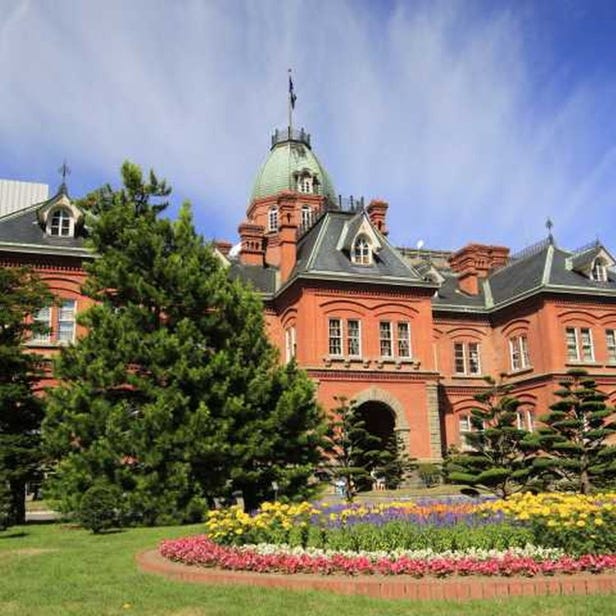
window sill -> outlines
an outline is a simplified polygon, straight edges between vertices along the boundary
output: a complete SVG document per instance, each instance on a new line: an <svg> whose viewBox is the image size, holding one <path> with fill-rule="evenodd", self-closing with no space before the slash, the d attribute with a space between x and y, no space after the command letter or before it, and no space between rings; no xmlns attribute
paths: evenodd
<svg viewBox="0 0 616 616"><path fill-rule="evenodd" d="M482 374L473 374L454 373L451 377L457 379L478 380L484 380L484 375Z"/></svg>
<svg viewBox="0 0 616 616"><path fill-rule="evenodd" d="M569 360L565 362L565 366L570 367L582 367L586 366L591 367L603 367L603 364L595 361L587 361L583 360L577 361Z"/></svg>
<svg viewBox="0 0 616 616"><path fill-rule="evenodd" d="M330 367L334 364L341 364L345 367L357 366L361 365L365 368L368 368L372 365L379 369L383 369L383 367L388 365L400 370L404 364L410 367L414 366L417 370L420 366L420 362L412 358L401 358L389 357L372 359L363 357L326 356L324 356L323 361L326 367Z"/></svg>
<svg viewBox="0 0 616 616"><path fill-rule="evenodd" d="M508 372L506 376L509 377L514 377L520 375L531 373L533 370L533 366L526 366L528 367L521 368L517 370L512 370Z"/></svg>

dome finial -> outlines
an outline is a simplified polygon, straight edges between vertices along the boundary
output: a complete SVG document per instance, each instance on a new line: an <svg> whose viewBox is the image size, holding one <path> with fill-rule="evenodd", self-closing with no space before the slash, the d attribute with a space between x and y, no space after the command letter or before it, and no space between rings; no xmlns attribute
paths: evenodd
<svg viewBox="0 0 616 616"><path fill-rule="evenodd" d="M549 216L546 220L545 226L548 231L548 239L550 243L553 243L553 238L552 229L554 225L554 224Z"/></svg>

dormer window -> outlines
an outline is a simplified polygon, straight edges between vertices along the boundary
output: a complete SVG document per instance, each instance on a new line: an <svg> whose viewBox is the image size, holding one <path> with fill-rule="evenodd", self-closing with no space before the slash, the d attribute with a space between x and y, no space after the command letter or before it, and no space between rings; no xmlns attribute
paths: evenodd
<svg viewBox="0 0 616 616"><path fill-rule="evenodd" d="M59 237L72 237L74 233L74 221L70 212L64 208L60 208L53 211L49 219L48 228L47 230L49 235Z"/></svg>
<svg viewBox="0 0 616 616"><path fill-rule="evenodd" d="M593 281L600 282L607 282L607 270L606 266L604 262L601 258L596 258L593 263L590 274Z"/></svg>
<svg viewBox="0 0 616 616"><path fill-rule="evenodd" d="M368 240L364 235L358 236L353 244L352 253L352 261L357 264L368 265L372 263L372 253L370 244Z"/></svg>
<svg viewBox="0 0 616 616"><path fill-rule="evenodd" d="M298 192L302 193L309 194L313 193L313 180L312 176L308 175L303 175L298 178L298 184L297 188Z"/></svg>
<svg viewBox="0 0 616 616"><path fill-rule="evenodd" d="M268 232L274 232L278 230L278 207L271 207L268 212Z"/></svg>

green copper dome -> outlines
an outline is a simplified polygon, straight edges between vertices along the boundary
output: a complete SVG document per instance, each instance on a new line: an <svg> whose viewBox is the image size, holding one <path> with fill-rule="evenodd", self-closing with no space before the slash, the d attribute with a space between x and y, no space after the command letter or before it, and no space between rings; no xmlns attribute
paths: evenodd
<svg viewBox="0 0 616 616"><path fill-rule="evenodd" d="M333 203L337 203L337 196L332 182L328 174L312 151L310 144L310 135L303 131L284 129L276 131L272 137L272 147L267 159L257 175L253 189L251 199L258 199L274 195L282 191L288 190L297 191L298 177L309 176L315 180L313 194L325 195Z"/></svg>

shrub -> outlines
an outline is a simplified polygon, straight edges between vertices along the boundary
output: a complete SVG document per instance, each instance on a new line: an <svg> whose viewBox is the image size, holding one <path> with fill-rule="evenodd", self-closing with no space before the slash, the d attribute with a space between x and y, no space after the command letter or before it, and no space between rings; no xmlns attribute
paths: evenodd
<svg viewBox="0 0 616 616"><path fill-rule="evenodd" d="M88 489L82 497L77 515L78 520L83 527L89 529L94 533L98 533L111 527L120 525L120 520L118 506L121 496L118 489L113 486L104 484L96 484Z"/></svg>
<svg viewBox="0 0 616 616"><path fill-rule="evenodd" d="M430 463L425 463L423 464L419 464L417 469L418 475L421 481L426 488L432 487L436 485L440 482L441 474L441 470L437 465Z"/></svg>

